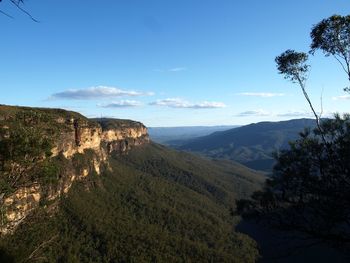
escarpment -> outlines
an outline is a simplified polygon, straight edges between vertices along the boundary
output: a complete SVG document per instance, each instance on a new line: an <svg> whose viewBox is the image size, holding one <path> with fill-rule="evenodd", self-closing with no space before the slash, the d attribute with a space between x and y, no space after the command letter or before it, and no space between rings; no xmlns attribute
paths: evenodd
<svg viewBox="0 0 350 263"><path fill-rule="evenodd" d="M0 235L10 233L35 209L39 207L54 207L59 197L67 193L75 180L83 180L91 174L99 175L103 169L108 169L108 155L113 154L127 154L130 149L150 142L146 127L141 123L127 120L105 119L88 119L78 113L57 109L46 109L4 106L0 106Z"/></svg>
<svg viewBox="0 0 350 263"><path fill-rule="evenodd" d="M56 146L53 150L54 155L61 153L67 158L71 157L76 153L82 153L87 149L93 149L104 161L107 154L114 151L119 154L124 153L131 149L132 147L144 144L149 142L149 138L147 128L141 123L127 120L109 119L94 119L86 121L77 119L66 119L66 125L71 126L71 130L65 133L60 134Z"/></svg>

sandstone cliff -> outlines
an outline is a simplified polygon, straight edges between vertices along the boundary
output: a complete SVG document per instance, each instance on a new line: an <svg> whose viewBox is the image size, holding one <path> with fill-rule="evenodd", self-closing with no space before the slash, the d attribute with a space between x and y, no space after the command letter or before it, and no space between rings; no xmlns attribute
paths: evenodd
<svg viewBox="0 0 350 263"><path fill-rule="evenodd" d="M20 178L20 183L12 184L13 189L9 191L1 190L0 195L0 235L10 233L36 208L40 205L54 204L55 200L68 192L74 181L83 179L93 173L99 175L108 165L108 155L113 154L126 154L132 148L149 142L147 128L141 123L127 120L99 119L90 120L79 114L61 110L39 109L0 106L0 126L3 132L0 136L0 143L11 136L11 132L19 126L24 129L32 129L39 130L40 134L51 140L52 144L50 157L41 157L34 160L39 164L48 158L59 161L59 172L55 176L55 183L39 181L33 173L37 172L34 168L28 169L27 173ZM12 176L11 172L1 169L0 174L3 181ZM22 164L18 161L11 163L13 168ZM0 161L4 160L6 153L0 153Z"/></svg>

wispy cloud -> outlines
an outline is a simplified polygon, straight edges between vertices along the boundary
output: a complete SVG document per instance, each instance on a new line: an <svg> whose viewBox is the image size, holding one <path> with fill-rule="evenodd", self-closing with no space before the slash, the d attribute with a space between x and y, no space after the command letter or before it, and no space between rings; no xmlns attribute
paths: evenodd
<svg viewBox="0 0 350 263"><path fill-rule="evenodd" d="M313 114L311 112L303 111L291 111L283 113L279 113L275 116L282 117L306 117L310 118L308 117L313 117Z"/></svg>
<svg viewBox="0 0 350 263"><path fill-rule="evenodd" d="M283 93L278 93L262 92L245 92L241 93L238 93L238 95L245 96L258 97L265 98L276 97L285 96L285 94Z"/></svg>
<svg viewBox="0 0 350 263"><path fill-rule="evenodd" d="M337 96L331 98L334 100L350 100L350 95L343 95L341 96Z"/></svg>
<svg viewBox="0 0 350 263"><path fill-rule="evenodd" d="M176 72L187 71L187 68L185 67L174 67L176 68L164 69L155 69L152 71L159 72Z"/></svg>
<svg viewBox="0 0 350 263"><path fill-rule="evenodd" d="M261 109L257 110L250 110L241 112L235 116L239 117L243 117L260 116L260 117L267 116L271 116L272 114L264 110Z"/></svg>
<svg viewBox="0 0 350 263"><path fill-rule="evenodd" d="M95 86L97 87L92 87L81 89L71 89L51 95L49 99L60 99L83 100L94 99L109 98L113 98L127 96L132 96L130 97L139 96L150 96L155 94L152 92L141 92L130 90L124 90L116 87L104 86Z"/></svg>
<svg viewBox="0 0 350 263"><path fill-rule="evenodd" d="M97 106L104 108L124 108L137 107L142 105L142 103L138 101L132 100L122 100L120 101L114 102L107 104L98 104Z"/></svg>
<svg viewBox="0 0 350 263"><path fill-rule="evenodd" d="M220 102L211 102L205 101L198 103L192 103L182 99L178 98L167 98L169 99L158 100L154 102L152 102L148 105L163 106L165 106L173 108L183 108L200 109L204 109L223 108L227 106L224 103Z"/></svg>
<svg viewBox="0 0 350 263"><path fill-rule="evenodd" d="M172 68L168 70L170 72L174 72L185 71L188 69L185 67L175 67L177 68Z"/></svg>
<svg viewBox="0 0 350 263"><path fill-rule="evenodd" d="M241 112L234 116L239 117L265 117L269 116L270 117L291 118L314 118L314 116L312 112L306 111L297 111L277 112L270 112L262 109L259 109L255 110L249 110ZM331 112L323 112L322 117L329 117L333 115L333 113Z"/></svg>

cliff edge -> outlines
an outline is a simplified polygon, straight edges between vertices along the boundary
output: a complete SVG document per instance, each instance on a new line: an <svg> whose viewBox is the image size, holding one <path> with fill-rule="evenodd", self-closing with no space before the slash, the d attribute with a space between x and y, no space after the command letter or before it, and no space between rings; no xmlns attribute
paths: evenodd
<svg viewBox="0 0 350 263"><path fill-rule="evenodd" d="M91 174L99 175L102 169L110 169L108 162L108 156L112 154L127 154L130 149L148 143L149 139L147 129L142 123L129 120L105 119L89 119L79 113L58 109L19 107L0 105L0 235L10 233L38 206L46 206L54 210L56 201L61 196L67 193L75 180L82 180Z"/></svg>

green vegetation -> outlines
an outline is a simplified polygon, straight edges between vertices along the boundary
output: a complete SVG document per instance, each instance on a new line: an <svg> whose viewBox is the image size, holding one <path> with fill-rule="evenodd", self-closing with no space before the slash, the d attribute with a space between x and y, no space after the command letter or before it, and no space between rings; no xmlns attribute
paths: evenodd
<svg viewBox="0 0 350 263"><path fill-rule="evenodd" d="M102 128L102 130L109 130L114 129L129 128L142 127L143 125L142 123L130 120L119 119L103 118L93 118L95 119L91 119L91 120L100 124Z"/></svg>
<svg viewBox="0 0 350 263"><path fill-rule="evenodd" d="M56 185L59 181L64 165L62 157L48 158L52 155L51 151L55 141L59 140L60 136L65 133L73 131L72 119L76 119L80 121L81 125L87 127L98 127L98 124L89 120L83 116L77 113L58 109L19 107L0 105L0 193L7 195L15 191L18 187L26 185L27 186L37 182L41 183L45 186L49 185Z"/></svg>
<svg viewBox="0 0 350 263"><path fill-rule="evenodd" d="M311 31L310 35L312 42L310 46L311 48L310 53L313 54L318 50L322 51L325 56L330 56L334 57L341 66L342 70L346 73L348 79L350 82L350 29L350 15L344 16L336 15L331 16L331 17L324 19L314 26ZM343 90L350 92L349 86Z"/></svg>
<svg viewBox="0 0 350 263"><path fill-rule="evenodd" d="M171 150L155 144L141 146L130 151L128 155L111 158L110 163L112 171L108 169L100 176L88 176L83 181L75 183L68 196L62 199L54 216L47 209L39 208L17 229L14 235L5 236L0 242L0 255L17 262L80 262L255 262L258 252L254 241L247 236L234 231L234 227L238 220L233 214L235 198L249 197L251 192L258 189L264 180L263 176L238 164L225 161L210 161L189 154ZM76 158L83 162L83 155Z"/></svg>
<svg viewBox="0 0 350 263"><path fill-rule="evenodd" d="M0 105L0 120L13 121L23 120L25 119L28 124L31 123L40 124L43 126L48 126L48 124L55 124L54 120L58 118L71 119L71 118L78 119L87 120L87 118L80 114L76 112L64 110L62 109L44 108L22 107L16 106ZM61 128L63 127L61 124ZM45 127L48 128L50 127Z"/></svg>
<svg viewBox="0 0 350 263"><path fill-rule="evenodd" d="M61 168L55 158L50 160L47 160L39 165L39 169L38 176L39 176L38 181L40 182L44 185L48 185L57 184L58 182L59 177Z"/></svg>
<svg viewBox="0 0 350 263"><path fill-rule="evenodd" d="M76 112L60 109L46 108L42 108L22 107L14 106L0 105L0 127L6 126L11 127L12 125L16 125L20 124L27 128L31 127L41 131L45 135L53 139L57 139L61 132L65 132L72 131L73 127L72 126L71 119L78 120L82 126L93 128L99 127L99 124L86 118L86 117Z"/></svg>
<svg viewBox="0 0 350 263"><path fill-rule="evenodd" d="M252 200L239 200L237 206L239 211L248 217L258 217L261 221L279 229L293 232L297 231L308 238L330 243L336 246L347 247L350 242L349 221L350 194L349 190L350 180L350 143L350 115L342 117L336 115L334 119L322 121L320 125L322 132L317 128L312 132L307 130L301 134L299 139L290 144L290 149L283 151L276 156L277 164L274 168L273 177L267 183L264 190L256 192L252 195Z"/></svg>
<svg viewBox="0 0 350 263"><path fill-rule="evenodd" d="M1 165L0 180L1 182L0 187L2 192L6 192L26 182L30 174L32 175L38 166L38 163L43 161L47 157L51 155L52 144L49 138L44 135L39 129L29 126L24 126L21 122L0 128L0 157ZM49 172L49 166L43 168L45 173Z"/></svg>

